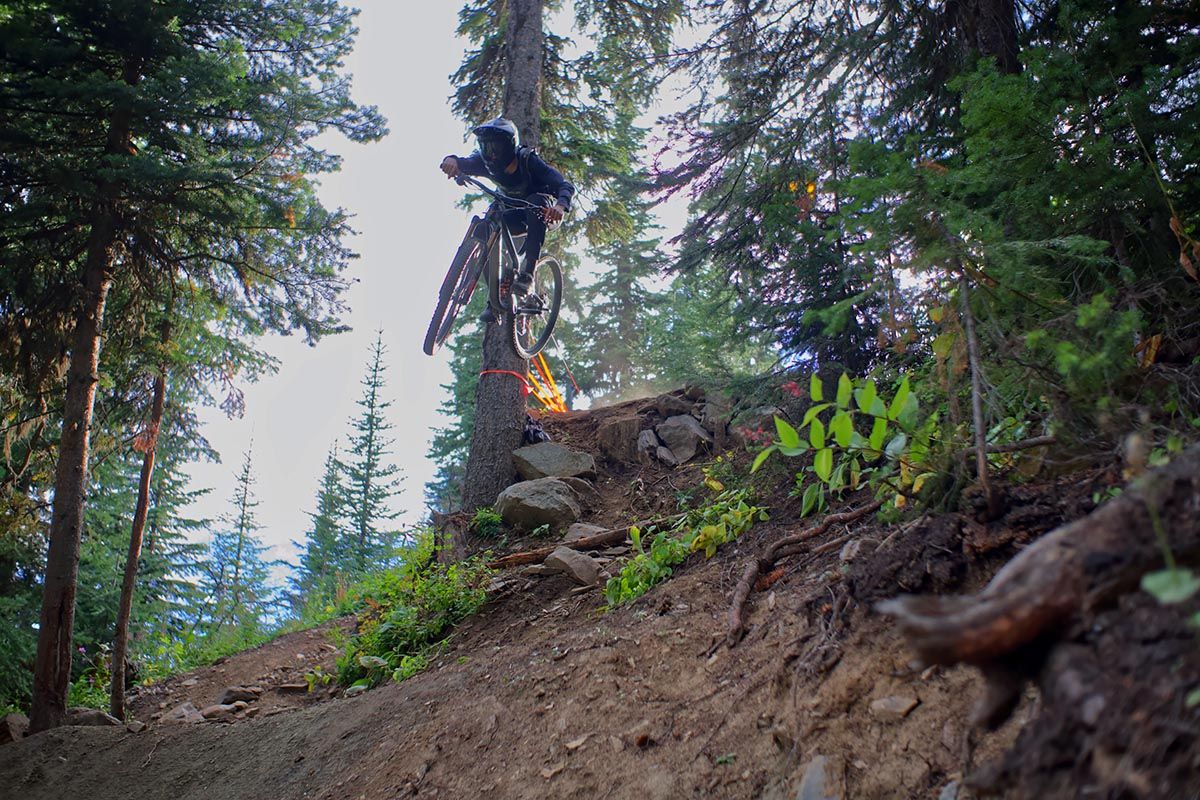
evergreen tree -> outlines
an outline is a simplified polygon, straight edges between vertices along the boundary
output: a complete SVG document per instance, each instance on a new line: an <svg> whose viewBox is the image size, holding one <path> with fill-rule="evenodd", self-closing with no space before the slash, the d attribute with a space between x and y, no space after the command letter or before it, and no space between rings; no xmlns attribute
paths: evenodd
<svg viewBox="0 0 1200 800"><path fill-rule="evenodd" d="M261 528L254 513L259 501L254 497L251 448L247 448L231 501L232 511L222 517L208 544L208 553L201 583L206 595L206 635L217 636L227 627L240 636L263 630L276 610L275 590L269 586L269 571L273 563L262 558L267 549L256 535Z"/></svg>
<svg viewBox="0 0 1200 800"><path fill-rule="evenodd" d="M391 506L392 499L398 495L403 477L399 468L390 462L393 440L387 436L393 426L386 415L392 403L383 396L386 385L383 360L385 349L380 331L371 349L367 372L362 381L363 395L357 402L362 412L352 422L347 457L341 464L347 492L345 500L347 527L346 534L350 539L348 564L356 575L364 574L367 570L390 561L402 538L399 532L385 529L385 523L398 517L401 512Z"/></svg>
<svg viewBox="0 0 1200 800"><path fill-rule="evenodd" d="M331 0L194 2L127 0L101 4L72 1L59 3L13 2L0 17L1 104L7 111L0 147L5 156L0 195L7 211L0 244L19 275L36 275L37 296L54 298L46 318L69 354L44 587L31 726L37 732L62 721L70 673L77 573L102 333L110 290L161 297L164 286L191 285L231 316L263 329L304 331L309 340L339 329L343 269L350 255L340 241L348 229L345 215L321 207L310 175L335 168L338 161L310 143L319 133L333 128L358 141L376 138L384 131L378 115L353 103L340 67L353 39L352 14ZM137 317L117 322L136 329Z"/></svg>
<svg viewBox="0 0 1200 800"><path fill-rule="evenodd" d="M300 561L291 580L294 606L301 607L311 597L332 597L340 585L354 572L353 553L347 533L346 512L347 489L335 444L327 456L316 499L316 512L308 512L311 522L303 543L293 542L302 549Z"/></svg>

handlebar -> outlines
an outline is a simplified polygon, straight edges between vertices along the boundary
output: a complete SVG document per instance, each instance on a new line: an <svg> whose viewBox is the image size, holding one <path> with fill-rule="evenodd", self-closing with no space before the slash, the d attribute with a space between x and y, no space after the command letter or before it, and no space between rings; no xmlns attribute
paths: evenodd
<svg viewBox="0 0 1200 800"><path fill-rule="evenodd" d="M479 189L504 205L516 208L541 209L545 207L520 198L511 197L491 188L470 176L460 174L453 179L458 185L463 186L470 184Z"/></svg>

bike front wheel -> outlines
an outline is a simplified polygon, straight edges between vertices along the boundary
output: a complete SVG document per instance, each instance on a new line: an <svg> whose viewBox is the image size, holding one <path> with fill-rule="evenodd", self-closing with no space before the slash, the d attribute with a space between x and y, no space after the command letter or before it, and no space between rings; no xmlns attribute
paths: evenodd
<svg viewBox="0 0 1200 800"><path fill-rule="evenodd" d="M427 355L433 355L447 339L460 312L469 303L481 273L485 246L476 233L479 224L477 220L469 229L453 260L440 288L437 305L426 334L423 349Z"/></svg>
<svg viewBox="0 0 1200 800"><path fill-rule="evenodd" d="M559 314L563 288L563 278L560 265L552 256L538 260L533 273L533 282L529 293L522 298L517 299L509 316L509 327L515 352L524 359L532 358L540 352L552 335Z"/></svg>

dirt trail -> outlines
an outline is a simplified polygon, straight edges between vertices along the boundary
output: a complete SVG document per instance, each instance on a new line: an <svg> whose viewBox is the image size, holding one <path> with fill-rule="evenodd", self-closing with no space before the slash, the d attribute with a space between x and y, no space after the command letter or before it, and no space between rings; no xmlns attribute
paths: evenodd
<svg viewBox="0 0 1200 800"><path fill-rule="evenodd" d="M980 682L971 668L917 671L891 623L868 612L871 600L898 590L963 591L980 584L1018 547L1089 507L1091 492L1110 478L1097 474L1019 490L1010 518L985 527L956 514L899 526L869 522L829 533L815 544L852 534L859 552L845 560L836 548L813 559L792 559L771 589L751 596L747 636L734 650L710 647L723 634L730 594L745 564L769 541L803 527L784 495L772 497L773 517L707 561L695 555L668 581L631 605L604 614L599 591L578 594L566 578L517 575L459 630L427 671L401 684L390 684L351 698L318 693L233 724L153 725L137 735L114 729L63 728L0 749L0 797L29 800L301 798L388 800L401 797L588 798L967 798L979 796L959 787L965 771L977 769L1006 781L1003 797L1200 797L1200 753L1194 716L1184 715L1178 687L1200 677L1200 659L1182 613L1135 626L1129 614L1079 634L1080 655L1117 666L1118 674L1100 679L1122 718L1085 730L1068 710L1039 711L1037 692L1029 688L1014 718L996 733L981 735L968 759L966 725ZM324 631L294 635L170 683L162 696L138 698L139 718L184 697L203 704L229 684L260 678L298 653L323 652ZM696 470L610 465L596 481L603 499L593 521L611 526L673 507L675 492L698 484ZM555 420L555 439L590 450L599 419L638 407L633 405ZM1155 720L1137 719L1133 705L1153 691ZM1128 733L1123 743L1114 733L1123 720Z"/></svg>

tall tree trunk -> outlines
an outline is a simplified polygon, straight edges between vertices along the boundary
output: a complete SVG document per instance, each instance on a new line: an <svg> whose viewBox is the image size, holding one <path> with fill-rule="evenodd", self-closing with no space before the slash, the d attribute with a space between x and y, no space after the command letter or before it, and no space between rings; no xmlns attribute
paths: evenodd
<svg viewBox="0 0 1200 800"><path fill-rule="evenodd" d="M1016 23L1016 0L960 0L954 6L956 13L955 25L961 48L967 60L979 56L994 58L1001 73L1014 74L1021 71Z"/></svg>
<svg viewBox="0 0 1200 800"><path fill-rule="evenodd" d="M72 342L55 484L33 686L30 732L38 732L61 724L65 716L72 665L73 624L85 496L87 482L90 432L96 390L104 309L111 283L117 236L119 184L106 180L97 187L100 199L91 213L90 229L83 274L83 289ZM114 111L106 137L105 151L108 156L128 155L131 138L132 112L124 105ZM132 87L140 81L140 59L131 55L125 62L122 79Z"/></svg>
<svg viewBox="0 0 1200 800"><path fill-rule="evenodd" d="M125 664L128 640L128 631L137 571L148 512L150 487L155 461L158 436L162 421L165 397L165 376L161 372L155 380L152 405L145 451L140 476L137 503L132 523L130 540L125 567L112 653L112 676L110 694L110 713L119 719L124 719L125 709Z"/></svg>
<svg viewBox="0 0 1200 800"><path fill-rule="evenodd" d="M509 372L524 376L528 371L528 362L516 355L503 325L488 324L483 335L483 372L477 383L475 423L465 472L462 508L468 512L494 503L499 493L516 479L516 472L511 453L521 445L526 406L524 384ZM514 122L521 134L521 144L534 147L539 145L542 82L543 20L543 0L510 0L505 37L507 73L505 79L504 116Z"/></svg>

